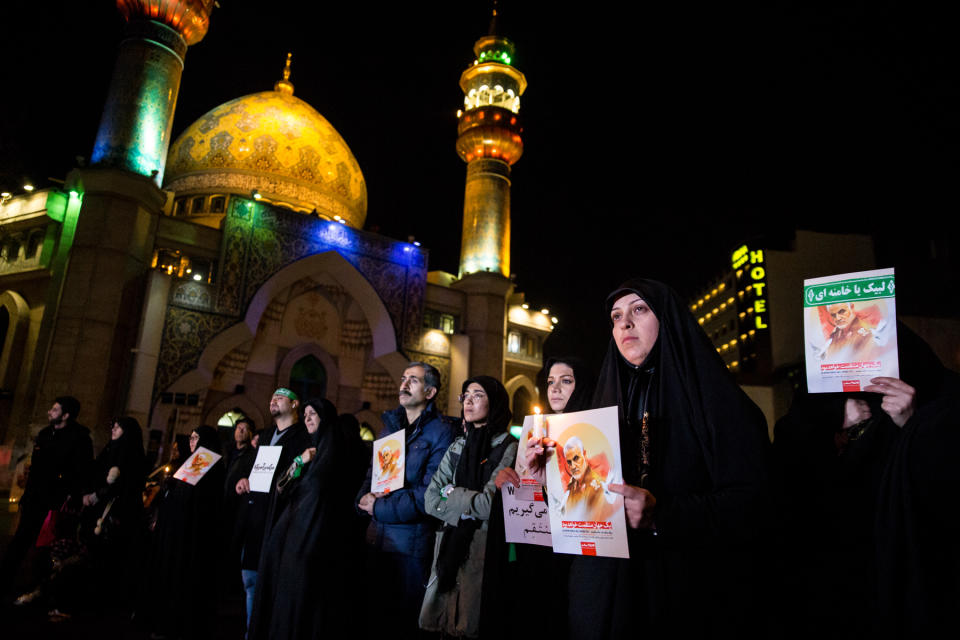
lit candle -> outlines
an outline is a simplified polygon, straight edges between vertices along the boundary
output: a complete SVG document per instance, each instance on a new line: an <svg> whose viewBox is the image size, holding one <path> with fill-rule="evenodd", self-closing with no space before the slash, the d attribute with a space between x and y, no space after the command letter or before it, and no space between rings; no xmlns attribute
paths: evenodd
<svg viewBox="0 0 960 640"><path fill-rule="evenodd" d="M539 442L546 436L545 423L545 416L542 414L539 406L534 406L534 421L532 431L533 438L534 438Z"/></svg>

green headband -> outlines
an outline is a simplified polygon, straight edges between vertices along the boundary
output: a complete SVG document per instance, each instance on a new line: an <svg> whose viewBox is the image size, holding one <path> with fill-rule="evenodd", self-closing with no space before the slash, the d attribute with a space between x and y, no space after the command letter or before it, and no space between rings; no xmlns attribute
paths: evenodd
<svg viewBox="0 0 960 640"><path fill-rule="evenodd" d="M274 396L278 395L287 397L292 401L298 401L299 399L296 393L289 389L281 387L275 390L273 394Z"/></svg>

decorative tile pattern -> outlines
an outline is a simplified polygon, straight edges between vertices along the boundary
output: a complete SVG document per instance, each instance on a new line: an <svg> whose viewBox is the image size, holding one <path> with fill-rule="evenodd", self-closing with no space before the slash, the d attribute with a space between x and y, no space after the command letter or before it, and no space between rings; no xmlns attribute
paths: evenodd
<svg viewBox="0 0 960 640"><path fill-rule="evenodd" d="M242 320L251 299L267 280L280 270L303 258L328 251L335 251L356 268L371 285L383 302L393 322L400 348L416 349L420 341L421 321L426 285L427 252L407 244L273 206L233 197L224 222L218 283L214 286L183 282L173 288L167 310L155 391L159 392L196 365L203 350L216 333ZM341 287L330 284L318 285L316 279L307 277L292 286L297 291L317 290L338 306L347 294ZM340 340L346 349L368 348L372 341L369 327L345 327ZM279 323L285 307L285 300L272 300L262 318ZM306 318L307 331L321 331L322 319ZM390 393L396 392L391 380Z"/></svg>

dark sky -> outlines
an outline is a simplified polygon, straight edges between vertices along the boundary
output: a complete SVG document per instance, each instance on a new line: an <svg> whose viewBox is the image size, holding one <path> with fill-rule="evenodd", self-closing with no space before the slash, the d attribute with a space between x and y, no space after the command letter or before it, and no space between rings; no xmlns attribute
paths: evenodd
<svg viewBox="0 0 960 640"><path fill-rule="evenodd" d="M897 267L904 312L954 313L956 306L932 302L938 286L960 286L960 261L956 235L960 47L953 13L912 2L659 3L670 7L608 2L581 3L577 10L557 11L557 3L501 2L501 32L517 44L516 66L528 76L529 88L522 101L525 153L512 172L513 267L519 287L536 306L548 305L561 321L547 351L599 350L606 337L599 301L619 282L636 274L661 279L688 294L725 268L731 248L753 239L784 243L795 228L875 234L879 265ZM457 271L465 167L454 151L460 72L473 60L472 45L488 28L490 2L363 3L259 2L221 0L206 38L188 51L174 125L174 136L202 114L229 99L273 87L287 51L292 51L294 92L321 112L347 140L365 174L369 197L367 225L395 238L415 235L431 252L431 268ZM91 149L123 24L113 2L18 3L6 8L2 56L4 82L0 131L0 187L13 190L25 176L41 184L46 176L61 177Z"/></svg>

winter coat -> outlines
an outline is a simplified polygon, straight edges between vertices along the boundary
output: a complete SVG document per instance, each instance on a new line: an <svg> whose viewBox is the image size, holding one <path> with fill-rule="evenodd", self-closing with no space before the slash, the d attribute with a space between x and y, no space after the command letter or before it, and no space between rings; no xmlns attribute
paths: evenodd
<svg viewBox="0 0 960 640"><path fill-rule="evenodd" d="M482 580L490 510L496 490L495 479L499 471L514 464L518 446L517 441L510 441L481 492L455 486L445 499L441 497L441 490L453 481L458 462L466 440L462 435L449 448L430 482L425 495L425 505L428 512L448 525L457 526L463 516L482 520L482 525L473 536L466 561L460 568L456 586L445 594L438 591L437 558L444 533L439 534L435 544L433 565L420 616L420 626L427 631L441 631L451 635L474 637L479 635ZM495 450L510 434L505 432L494 436L489 444Z"/></svg>
<svg viewBox="0 0 960 640"><path fill-rule="evenodd" d="M375 531L372 542L377 551L401 553L427 559L432 551L433 537L437 522L428 516L424 502L424 494L445 453L453 440L453 428L431 402L406 432L406 454L404 487L377 499L374 505L373 523ZM406 410L402 407L383 413L384 427L381 437L407 428ZM371 467L357 497L357 501L371 489Z"/></svg>

